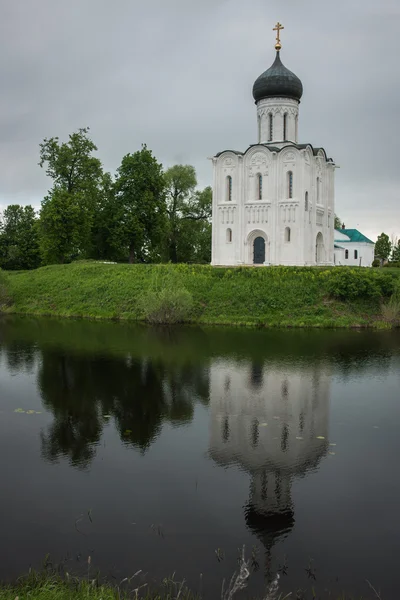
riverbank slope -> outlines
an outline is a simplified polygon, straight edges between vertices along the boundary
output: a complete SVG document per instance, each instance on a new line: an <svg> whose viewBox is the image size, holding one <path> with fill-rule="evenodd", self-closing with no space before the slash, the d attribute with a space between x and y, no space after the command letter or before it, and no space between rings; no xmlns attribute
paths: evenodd
<svg viewBox="0 0 400 600"><path fill-rule="evenodd" d="M72 264L48 266L32 271L7 273L6 285L10 300L3 303L2 312L21 314L103 319L145 320L146 300L161 290L173 290L186 289L192 297L193 304L185 320L192 323L238 325L296 327L341 327L386 326L387 322L382 315L382 306L393 294L400 281L398 270L389 272L384 269L287 267L254 268L250 267L228 268L214 268L209 266L175 265L135 265L77 262Z"/></svg>

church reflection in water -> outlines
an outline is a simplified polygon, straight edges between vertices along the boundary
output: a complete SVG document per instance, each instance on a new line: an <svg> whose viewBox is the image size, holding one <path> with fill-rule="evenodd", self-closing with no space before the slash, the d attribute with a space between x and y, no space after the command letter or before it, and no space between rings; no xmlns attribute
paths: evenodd
<svg viewBox="0 0 400 600"><path fill-rule="evenodd" d="M236 363L221 360L213 364L210 369L210 456L220 466L236 465L251 475L249 498L244 508L246 524L262 543L265 549L265 576L270 580L271 550L274 544L288 535L296 522L291 492L293 480L297 477L301 477L316 468L320 460L327 452L331 373L329 364L319 361L308 367L303 364L286 366L274 364Z"/></svg>

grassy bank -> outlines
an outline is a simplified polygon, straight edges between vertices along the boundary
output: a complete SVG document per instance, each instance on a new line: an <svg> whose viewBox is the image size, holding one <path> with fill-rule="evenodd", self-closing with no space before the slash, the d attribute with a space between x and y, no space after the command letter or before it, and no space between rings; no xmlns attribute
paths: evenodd
<svg viewBox="0 0 400 600"><path fill-rule="evenodd" d="M44 267L34 271L8 273L7 280L2 311L21 314L112 319L145 320L149 306L169 300L168 310L185 305L183 321L202 324L222 324L294 327L341 327L384 326L397 323L396 307L384 317L381 303L388 304L400 282L398 269L388 272L382 269L320 268L275 267L269 268L213 268L209 266L169 265L121 265L92 263L88 262Z"/></svg>
<svg viewBox="0 0 400 600"><path fill-rule="evenodd" d="M27 576L10 585L0 584L0 600L201 600L211 596L203 596L201 591L195 592L185 585L185 581L179 582L174 577L166 578L159 584L152 588L145 582L140 571L130 578L125 578L119 582L110 583L102 581L98 575L89 572L85 578L78 578L65 573L61 575L55 570L48 569L39 573L33 571ZM221 598L221 600L235 600L241 598L251 598L255 600L328 600L371 600L383 598L367 579L364 584L366 594L361 596L348 595L344 592L332 592L325 588L321 593L316 583L307 590L301 589L289 593L280 591L280 580L279 576L270 584L266 588L262 596L256 598L248 592L247 586L250 573L248 563L243 563L233 575L231 581L224 581L219 592L212 594L212 598Z"/></svg>

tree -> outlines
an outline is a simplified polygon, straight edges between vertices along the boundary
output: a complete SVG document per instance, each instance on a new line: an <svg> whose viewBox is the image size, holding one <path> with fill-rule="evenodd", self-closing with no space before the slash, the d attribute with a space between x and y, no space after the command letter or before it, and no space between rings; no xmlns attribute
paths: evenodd
<svg viewBox="0 0 400 600"><path fill-rule="evenodd" d="M45 262L66 262L77 256L86 256L90 253L92 241L91 236L92 224L98 201L103 174L100 160L92 155L98 149L88 135L89 129L83 128L70 135L67 143L60 143L58 137L46 138L40 145L40 167L46 166L46 173L53 181L53 187L42 203L41 220L41 248Z"/></svg>
<svg viewBox="0 0 400 600"><path fill-rule="evenodd" d="M375 246L375 257L381 260L381 262L388 260L391 252L391 244L388 234L382 233L377 239Z"/></svg>
<svg viewBox="0 0 400 600"><path fill-rule="evenodd" d="M114 219L115 203L115 183L110 173L104 173L100 186L97 208L94 217L92 231L92 249L91 258L106 260L123 260L124 257L115 252L113 245L112 232Z"/></svg>
<svg viewBox="0 0 400 600"><path fill-rule="evenodd" d="M400 262L400 239L399 241L398 239L397 244L393 245L392 250L392 255L391 260L394 262Z"/></svg>
<svg viewBox="0 0 400 600"><path fill-rule="evenodd" d="M180 234L181 223L190 195L192 195L197 184L196 173L194 167L190 165L175 165L166 171L165 175L167 210L168 218L169 222L168 249L169 260L174 263L178 262L178 241Z"/></svg>
<svg viewBox="0 0 400 600"><path fill-rule="evenodd" d="M167 198L167 210L169 225L168 250L169 258L172 262L209 262L211 250L211 228L210 224L211 210L211 187L201 191L195 191L197 181L195 169L189 165L176 165L168 169L165 175Z"/></svg>
<svg viewBox="0 0 400 600"><path fill-rule="evenodd" d="M165 210L165 184L161 166L146 145L143 145L141 150L123 157L121 165L118 169L115 184L115 198L113 220L110 239L115 252L129 259L129 263L157 256L166 229Z"/></svg>
<svg viewBox="0 0 400 600"><path fill-rule="evenodd" d="M341 229L342 225L342 223L339 217L335 214L334 223L334 228L338 230Z"/></svg>
<svg viewBox="0 0 400 600"><path fill-rule="evenodd" d="M42 258L45 264L67 263L86 254L88 250L90 242L92 218L92 213L86 204L84 195L76 193L71 194L62 189L56 189L43 200L40 216L40 250Z"/></svg>
<svg viewBox="0 0 400 600"><path fill-rule="evenodd" d="M180 229L178 248L178 258L179 262L207 263L211 262L211 222L212 200L212 192L211 187L206 187L204 190L196 191L190 199L183 212Z"/></svg>
<svg viewBox="0 0 400 600"><path fill-rule="evenodd" d="M23 207L19 205L10 205L4 211L0 226L0 266L5 269L10 270L14 270L33 269L38 267L40 263L40 258L37 219L34 209L30 205Z"/></svg>

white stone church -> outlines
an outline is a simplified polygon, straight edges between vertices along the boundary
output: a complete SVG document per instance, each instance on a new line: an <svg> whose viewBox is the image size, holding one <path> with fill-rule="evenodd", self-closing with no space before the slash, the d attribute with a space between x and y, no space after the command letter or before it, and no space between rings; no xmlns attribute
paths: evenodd
<svg viewBox="0 0 400 600"><path fill-rule="evenodd" d="M300 79L282 64L280 55L281 47L279 35L282 27L278 22L277 28L276 58L273 65L256 80L252 91L256 105L258 141L243 152L228 150L218 153L213 159L213 176L212 265L334 265L334 221L335 209L334 186L335 164L322 147L314 147L310 144L299 144L298 137L299 104L304 90Z"/></svg>

